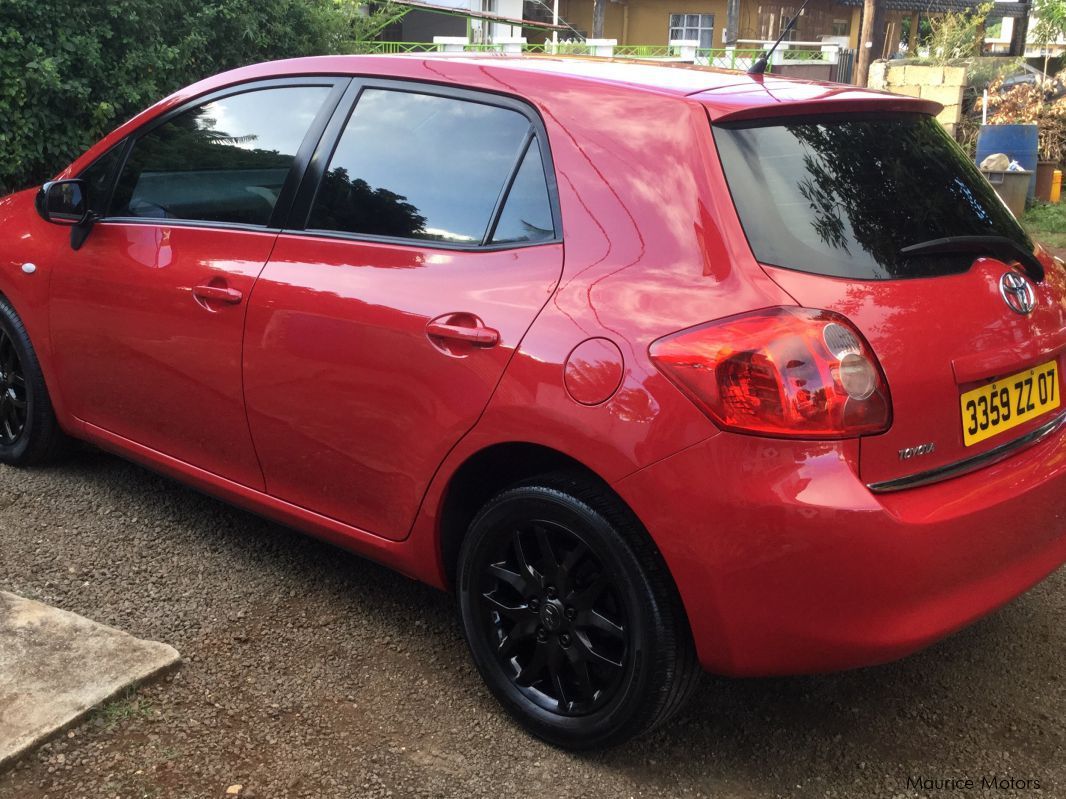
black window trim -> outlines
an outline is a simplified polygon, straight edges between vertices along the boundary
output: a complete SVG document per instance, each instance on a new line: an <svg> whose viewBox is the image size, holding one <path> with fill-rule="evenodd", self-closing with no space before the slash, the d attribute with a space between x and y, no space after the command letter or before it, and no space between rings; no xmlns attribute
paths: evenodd
<svg viewBox="0 0 1066 799"><path fill-rule="evenodd" d="M106 191L105 201L100 206L104 208L109 208L117 183L118 178L125 165L129 150L131 135L126 135L104 151L78 173L75 178L83 179L85 174L115 151L119 149L120 155L109 181L109 185Z"/></svg>
<svg viewBox="0 0 1066 799"><path fill-rule="evenodd" d="M356 76L352 80L320 139L319 144L309 161L282 233L292 235L429 249L451 250L469 252L488 252L558 244L562 243L562 223L555 170L544 124L538 112L525 101L512 96L487 91L420 81ZM379 89L442 97L504 108L521 113L531 124L501 191L481 242L463 243L326 230L306 227L313 205L340 140L362 93L365 89ZM553 238L527 242L490 243L499 219L531 141L537 141L548 194L554 232Z"/></svg>
<svg viewBox="0 0 1066 799"><path fill-rule="evenodd" d="M491 245L505 206L529 148L535 139L535 135L531 126L527 131L508 176L503 185L487 224L486 230L482 238L481 246L485 247Z"/></svg>
<svg viewBox="0 0 1066 799"><path fill-rule="evenodd" d="M121 144L125 149L111 181L106 207L110 207L118 181L124 170L131 152L139 139L181 114L207 104L233 96L261 90L307 86L319 86L331 89L300 144L267 224L261 225L246 223L199 220L114 216L106 215L97 221L98 224L135 224L160 226L222 229L277 233L281 231L294 201L298 187L322 135L340 103L351 80L351 76L335 75L296 75L269 79L262 79L236 84L193 98L145 123L85 167L79 176Z"/></svg>

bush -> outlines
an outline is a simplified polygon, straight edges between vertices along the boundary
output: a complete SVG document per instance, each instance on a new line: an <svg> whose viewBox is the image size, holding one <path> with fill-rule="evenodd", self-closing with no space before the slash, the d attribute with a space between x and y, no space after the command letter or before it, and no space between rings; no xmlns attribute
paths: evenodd
<svg viewBox="0 0 1066 799"><path fill-rule="evenodd" d="M979 54L985 33L985 22L995 6L995 2L988 2L974 7L972 11L949 13L930 18L931 32L928 43L931 60L935 63L944 64Z"/></svg>
<svg viewBox="0 0 1066 799"><path fill-rule="evenodd" d="M235 66L271 59L347 51L352 40L374 31L373 17L360 16L349 0L0 0L0 195L39 182L55 174L103 134L154 101L191 82Z"/></svg>

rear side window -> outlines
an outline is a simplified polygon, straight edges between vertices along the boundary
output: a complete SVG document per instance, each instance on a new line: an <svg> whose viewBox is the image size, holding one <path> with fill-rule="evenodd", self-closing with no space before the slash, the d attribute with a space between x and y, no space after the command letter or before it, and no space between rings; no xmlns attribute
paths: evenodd
<svg viewBox="0 0 1066 799"><path fill-rule="evenodd" d="M513 183L508 193L491 241L495 244L546 241L555 238L550 202L541 155L537 141L532 138Z"/></svg>
<svg viewBox="0 0 1066 799"><path fill-rule="evenodd" d="M363 91L338 143L308 219L309 229L456 243L482 244L497 204L531 131L531 123L521 112L471 101L404 91L369 89Z"/></svg>
<svg viewBox="0 0 1066 799"><path fill-rule="evenodd" d="M930 276L967 271L974 258L972 254L901 256L901 248L939 238L988 235L1009 237L1031 251L1031 241L976 168L931 116L914 114L837 117L714 127L714 136L735 205L754 255L762 263L813 273L859 279L889 279Z"/></svg>
<svg viewBox="0 0 1066 799"><path fill-rule="evenodd" d="M331 89L325 86L302 86L255 90L223 98L185 112L148 132L135 142L117 184L110 210L110 216L186 220L263 225L268 223L285 180L304 137Z"/></svg>

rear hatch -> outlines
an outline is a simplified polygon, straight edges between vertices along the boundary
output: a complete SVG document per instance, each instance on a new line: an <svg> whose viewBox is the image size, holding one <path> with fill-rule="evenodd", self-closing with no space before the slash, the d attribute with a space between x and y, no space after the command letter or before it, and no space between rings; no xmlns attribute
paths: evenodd
<svg viewBox="0 0 1066 799"><path fill-rule="evenodd" d="M714 123L714 136L740 220L754 255L769 275L802 306L835 311L849 318L867 338L886 375L893 408L889 431L861 439L861 479L886 490L915 484L915 476L933 479L962 464L977 467L1010 447L1046 433L1063 411L1061 362L1066 343L1066 277L1061 264L1036 247L967 157L934 119L926 114L890 112L819 115Z"/></svg>

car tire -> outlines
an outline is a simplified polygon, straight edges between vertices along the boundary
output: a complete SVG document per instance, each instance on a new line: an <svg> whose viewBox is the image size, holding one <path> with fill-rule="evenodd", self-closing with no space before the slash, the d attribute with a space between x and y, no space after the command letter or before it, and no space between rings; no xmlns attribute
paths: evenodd
<svg viewBox="0 0 1066 799"><path fill-rule="evenodd" d="M62 448L65 438L57 423L51 401L38 360L22 320L6 300L0 297L0 463L19 466L38 465L54 458Z"/></svg>
<svg viewBox="0 0 1066 799"><path fill-rule="evenodd" d="M523 727L548 743L574 750L613 746L665 723L683 704L696 684L700 672L686 618L674 585L658 550L634 516L605 485L580 475L554 474L517 484L491 499L474 518L461 547L457 571L458 601L462 627L476 666L493 694Z"/></svg>

